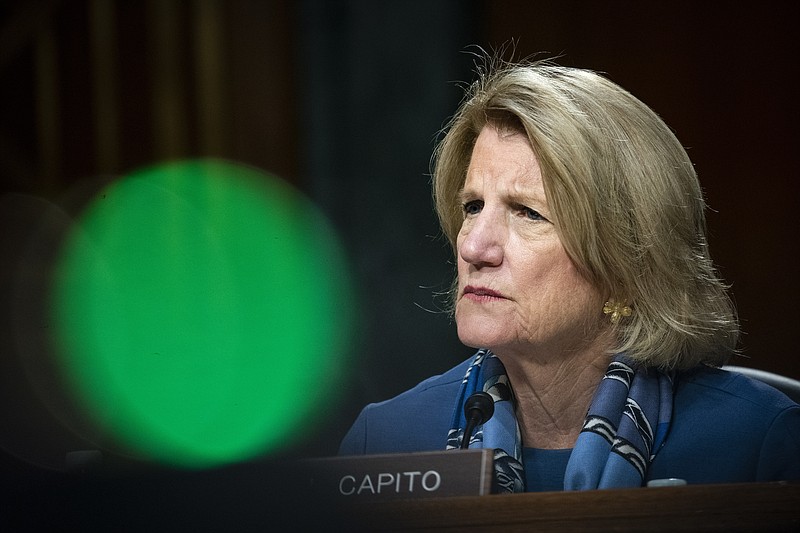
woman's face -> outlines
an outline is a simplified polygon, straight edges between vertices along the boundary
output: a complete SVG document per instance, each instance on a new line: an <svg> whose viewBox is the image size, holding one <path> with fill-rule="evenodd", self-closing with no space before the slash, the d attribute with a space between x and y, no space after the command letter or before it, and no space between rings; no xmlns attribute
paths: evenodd
<svg viewBox="0 0 800 533"><path fill-rule="evenodd" d="M456 319L459 337L464 344L478 348L488 348L500 355L556 358L593 343L600 337L603 297L578 272L566 253L551 218L538 161L526 137L519 133L501 132L488 124L481 132L474 147L461 198L465 218L457 238L458 284Z"/></svg>

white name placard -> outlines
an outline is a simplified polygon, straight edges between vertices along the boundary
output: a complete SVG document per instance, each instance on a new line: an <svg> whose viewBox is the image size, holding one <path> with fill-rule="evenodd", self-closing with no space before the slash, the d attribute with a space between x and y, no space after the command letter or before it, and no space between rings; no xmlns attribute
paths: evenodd
<svg viewBox="0 0 800 533"><path fill-rule="evenodd" d="M302 462L311 494L327 498L355 501L405 499L455 496L476 496L490 493L493 473L493 450L489 449L451 450L446 451L335 457L306 460Z"/></svg>

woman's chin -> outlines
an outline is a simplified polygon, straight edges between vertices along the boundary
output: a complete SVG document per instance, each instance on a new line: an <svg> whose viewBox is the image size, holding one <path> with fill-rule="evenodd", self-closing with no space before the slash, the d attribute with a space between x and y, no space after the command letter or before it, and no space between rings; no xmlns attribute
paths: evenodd
<svg viewBox="0 0 800 533"><path fill-rule="evenodd" d="M485 348L492 349L492 347L502 344L502 339L498 336L496 332L492 332L486 331L481 328L467 327L458 326L458 336L462 344L476 349Z"/></svg>

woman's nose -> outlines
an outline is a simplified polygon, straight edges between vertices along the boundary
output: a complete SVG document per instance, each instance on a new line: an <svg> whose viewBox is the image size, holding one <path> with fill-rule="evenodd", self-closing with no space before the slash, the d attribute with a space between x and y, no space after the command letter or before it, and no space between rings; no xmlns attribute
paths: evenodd
<svg viewBox="0 0 800 533"><path fill-rule="evenodd" d="M484 210L472 220L466 222L462 230L462 235L459 246L459 254L462 260L477 267L499 266L502 262L504 254L505 230L501 221Z"/></svg>

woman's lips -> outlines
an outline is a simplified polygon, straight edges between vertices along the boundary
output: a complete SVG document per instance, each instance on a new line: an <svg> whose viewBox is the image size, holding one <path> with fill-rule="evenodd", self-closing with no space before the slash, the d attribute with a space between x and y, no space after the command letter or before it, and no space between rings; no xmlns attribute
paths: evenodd
<svg viewBox="0 0 800 533"><path fill-rule="evenodd" d="M466 286L463 291L463 297L466 297L475 300L485 301L493 299L505 299L505 296L498 292L484 287Z"/></svg>

